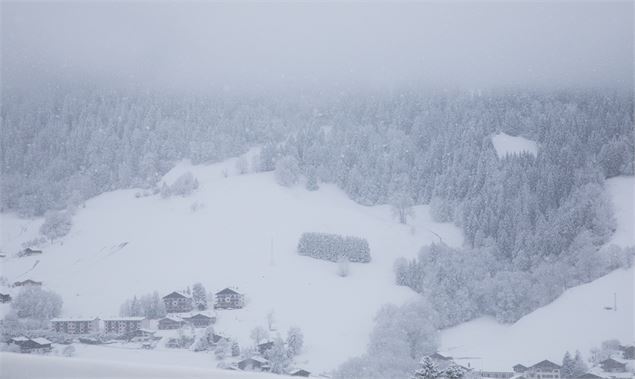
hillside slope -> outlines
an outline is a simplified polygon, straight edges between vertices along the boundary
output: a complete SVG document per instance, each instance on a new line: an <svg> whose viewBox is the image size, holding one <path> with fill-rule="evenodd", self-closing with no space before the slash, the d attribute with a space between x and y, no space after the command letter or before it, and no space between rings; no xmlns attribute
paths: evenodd
<svg viewBox="0 0 635 379"><path fill-rule="evenodd" d="M416 296L410 289L394 285L392 266L395 259L401 256L413 257L421 246L442 238L448 244L459 245L463 242L460 230L452 225L432 223L425 207L419 207L411 226L398 225L386 206L366 207L355 203L333 185L323 185L319 191L309 192L301 186L286 188L276 184L272 173L238 175L234 173L236 159L213 165L192 167L185 161L165 176L169 183L185 171L191 171L201 184L191 196L164 199L157 195L135 198L136 190L123 190L103 194L86 202L74 217L72 232L61 240L43 247L43 256L4 259L2 272L10 282L30 278L43 281L47 287L61 294L64 299L64 314L68 316L107 316L117 314L121 303L127 298L157 290L163 294L200 282L209 290L214 291L233 285L246 294L247 307L243 310L219 312L217 330L235 338L243 345L250 344L249 333L255 325L266 325L266 314L274 310L277 328L283 336L289 326L298 326L304 331L306 352L298 359L313 372L332 369L351 356L361 354L364 350L376 310L384 303L400 303ZM332 232L365 237L369 241L373 261L368 264L351 264L351 275L346 278L337 277L335 264L297 255L295 251L299 236L306 231ZM0 249L10 254L18 251L22 242L36 237L41 220L23 220L4 214L0 220L3 232ZM191 205L198 202L200 210L192 211Z"/></svg>
<svg viewBox="0 0 635 379"><path fill-rule="evenodd" d="M532 364L544 359L560 362L565 352L579 350L587 357L590 349L599 346L603 340L616 338L625 343L632 343L635 339L635 319L634 310L635 280L633 268L626 270L618 270L594 281L568 290L560 297L550 304L535 311L511 325L503 325L490 318L480 318L447 330L442 333L442 349L446 354L456 357L462 357L461 361L479 369L510 371L515 363ZM619 177L607 180L607 190L612 201L618 228L610 242L623 247L635 245L634 203L635 177ZM605 310L607 306L613 307L614 293L617 298L617 311Z"/></svg>

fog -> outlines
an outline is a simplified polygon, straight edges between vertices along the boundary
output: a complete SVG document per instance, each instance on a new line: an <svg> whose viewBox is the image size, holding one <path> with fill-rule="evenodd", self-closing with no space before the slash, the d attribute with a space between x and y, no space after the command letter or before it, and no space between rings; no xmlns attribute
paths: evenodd
<svg viewBox="0 0 635 379"><path fill-rule="evenodd" d="M2 78L5 86L48 85L64 81L115 83L143 87L201 89L214 88L290 88L298 86L391 86L407 83L421 83L434 86L475 88L492 87L579 87L594 86L631 88L633 79L633 2L610 3L606 2L543 2L357 3L209 3L89 2L12 3L2 2Z"/></svg>

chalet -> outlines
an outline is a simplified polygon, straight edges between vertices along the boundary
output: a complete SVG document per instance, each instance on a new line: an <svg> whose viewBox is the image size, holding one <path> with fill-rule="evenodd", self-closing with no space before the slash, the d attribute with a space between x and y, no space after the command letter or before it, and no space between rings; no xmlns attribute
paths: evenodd
<svg viewBox="0 0 635 379"><path fill-rule="evenodd" d="M113 333L123 335L127 335L133 333L146 325L147 321L145 317L121 317L115 318L103 319L105 333Z"/></svg>
<svg viewBox="0 0 635 379"><path fill-rule="evenodd" d="M513 369L514 373L518 373L517 374L526 372L528 368L525 366L521 364L517 364L513 366Z"/></svg>
<svg viewBox="0 0 635 379"><path fill-rule="evenodd" d="M288 371L288 375L296 377L308 377L310 376L310 372L306 370L302 369L293 369Z"/></svg>
<svg viewBox="0 0 635 379"><path fill-rule="evenodd" d="M257 345L257 349L260 354L263 355L269 350L273 348L274 344L274 342L272 341L267 341Z"/></svg>
<svg viewBox="0 0 635 379"><path fill-rule="evenodd" d="M13 287L22 287L27 286L25 287L32 286L42 286L42 282L35 281L30 279L27 279L23 281L18 281L14 283L13 282Z"/></svg>
<svg viewBox="0 0 635 379"><path fill-rule="evenodd" d="M97 333L99 330L99 318L55 318L51 320L51 326L54 331L58 333L77 334L86 334Z"/></svg>
<svg viewBox="0 0 635 379"><path fill-rule="evenodd" d="M11 344L17 345L22 353L44 353L52 351L52 342L44 338L36 338L32 339L22 336L10 339Z"/></svg>
<svg viewBox="0 0 635 379"><path fill-rule="evenodd" d="M255 356L253 357L244 359L236 363L241 370L252 371L269 371L270 367L268 360L261 357Z"/></svg>
<svg viewBox="0 0 635 379"><path fill-rule="evenodd" d="M548 360L544 360L534 365L529 367L528 367L524 375L528 379L561 379L560 372L561 366Z"/></svg>
<svg viewBox="0 0 635 379"><path fill-rule="evenodd" d="M216 317L200 312L199 312L187 317L183 317L183 320L189 323L195 327L195 328L206 327L216 322Z"/></svg>
<svg viewBox="0 0 635 379"><path fill-rule="evenodd" d="M161 330L167 330L178 329L184 326L185 325L185 321L179 317L175 316L168 315L158 321L158 329Z"/></svg>
<svg viewBox="0 0 635 379"><path fill-rule="evenodd" d="M620 350L622 351L623 355L623 359L630 360L635 360L635 346L631 345L626 345L628 346L620 346Z"/></svg>
<svg viewBox="0 0 635 379"><path fill-rule="evenodd" d="M8 294L6 294L0 293L0 303L6 303L11 301L12 299L10 295Z"/></svg>
<svg viewBox="0 0 635 379"><path fill-rule="evenodd" d="M611 358L609 358L605 360L600 362L600 366L601 366L603 371L610 373L622 373L626 372L626 364Z"/></svg>
<svg viewBox="0 0 635 379"><path fill-rule="evenodd" d="M225 288L215 294L216 298L215 308L228 309L233 309L242 308L244 305L244 295L237 292L229 288Z"/></svg>
<svg viewBox="0 0 635 379"><path fill-rule="evenodd" d="M18 253L18 257L23 257L37 255L44 253L40 250L35 250L30 248L26 248Z"/></svg>
<svg viewBox="0 0 635 379"><path fill-rule="evenodd" d="M191 297L186 295L175 291L163 297L164 304L167 313L175 313L188 312L192 311L193 307L193 302Z"/></svg>

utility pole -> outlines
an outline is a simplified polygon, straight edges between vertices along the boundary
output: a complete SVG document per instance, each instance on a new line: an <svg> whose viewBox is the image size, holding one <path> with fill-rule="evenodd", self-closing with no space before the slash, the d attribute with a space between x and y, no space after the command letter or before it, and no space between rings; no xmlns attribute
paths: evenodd
<svg viewBox="0 0 635 379"><path fill-rule="evenodd" d="M616 292L614 292L614 311L617 311L617 303L616 296Z"/></svg>

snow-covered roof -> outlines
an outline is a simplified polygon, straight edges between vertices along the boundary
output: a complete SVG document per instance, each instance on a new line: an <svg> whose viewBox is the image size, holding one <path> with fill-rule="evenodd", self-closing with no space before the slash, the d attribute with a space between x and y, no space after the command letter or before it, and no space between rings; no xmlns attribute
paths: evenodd
<svg viewBox="0 0 635 379"><path fill-rule="evenodd" d="M51 344L52 342L47 339L42 337L38 337L31 340L41 345Z"/></svg>
<svg viewBox="0 0 635 379"><path fill-rule="evenodd" d="M296 368L288 370L288 374L290 375L294 375L303 372L305 372L310 374L311 373L307 370L302 369L298 368Z"/></svg>
<svg viewBox="0 0 635 379"><path fill-rule="evenodd" d="M27 341L30 339L24 336L17 336L19 337L15 337L11 338L12 341L21 342Z"/></svg>
<svg viewBox="0 0 635 379"><path fill-rule="evenodd" d="M212 318L216 316L214 316L210 315L206 313L200 312L196 312L184 317L187 318L201 317Z"/></svg>
<svg viewBox="0 0 635 379"><path fill-rule="evenodd" d="M163 297L163 299L172 298L190 298L192 297L181 292L175 291L174 291L169 294Z"/></svg>
<svg viewBox="0 0 635 379"><path fill-rule="evenodd" d="M537 363L531 366L531 368L537 369L541 369L556 370L561 368L561 366L555 363L548 360L544 360L542 361Z"/></svg>
<svg viewBox="0 0 635 379"><path fill-rule="evenodd" d="M262 364L265 364L270 362L266 359L262 357L258 356L254 356L249 359L251 359Z"/></svg>
<svg viewBox="0 0 635 379"><path fill-rule="evenodd" d="M49 321L54 322L68 322L87 321L94 321L98 319L97 317L87 318L74 318L70 317L72 318L54 318Z"/></svg>
<svg viewBox="0 0 635 379"><path fill-rule="evenodd" d="M239 294L237 291L233 290L230 288L226 288L216 293L216 295L224 295Z"/></svg>
<svg viewBox="0 0 635 379"><path fill-rule="evenodd" d="M193 311L189 312L173 313L168 314L170 315L182 318L190 318L199 315L201 315L212 318L216 317L216 312L208 310L204 311Z"/></svg>
<svg viewBox="0 0 635 379"><path fill-rule="evenodd" d="M137 316L133 317L116 317L104 318L103 321L140 321L145 320L145 317Z"/></svg>
<svg viewBox="0 0 635 379"><path fill-rule="evenodd" d="M183 322L183 319L177 316L173 315L168 315L166 316L159 321L166 320L166 319L171 321L178 322Z"/></svg>

